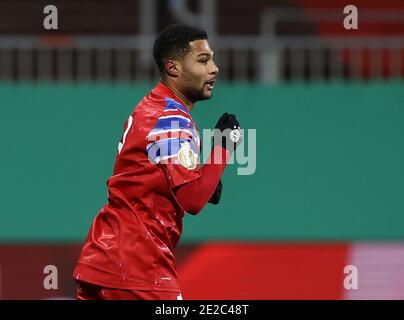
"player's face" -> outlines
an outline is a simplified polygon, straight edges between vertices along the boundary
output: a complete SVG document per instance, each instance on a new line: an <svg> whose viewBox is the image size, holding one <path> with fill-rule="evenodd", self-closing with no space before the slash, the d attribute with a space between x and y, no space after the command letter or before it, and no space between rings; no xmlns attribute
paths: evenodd
<svg viewBox="0 0 404 320"><path fill-rule="evenodd" d="M182 90L190 101L197 102L195 101L209 99L212 95L216 75L219 70L214 61L214 53L210 48L207 40L196 40L189 43L191 50L185 56L181 63L182 68L181 77L181 82Z"/></svg>

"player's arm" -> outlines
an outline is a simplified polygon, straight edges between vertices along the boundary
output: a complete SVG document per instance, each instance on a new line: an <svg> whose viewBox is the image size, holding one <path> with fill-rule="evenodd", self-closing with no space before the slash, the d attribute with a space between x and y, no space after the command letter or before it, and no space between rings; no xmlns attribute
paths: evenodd
<svg viewBox="0 0 404 320"><path fill-rule="evenodd" d="M222 188L221 177L229 159L231 154L239 143L239 138L235 144L230 138L230 132L235 129L240 129L239 124L235 116L225 113L219 120L215 127L215 133L214 146L207 162L202 168L200 178L180 186L174 190L177 199L187 213L194 214L199 213L208 202L216 204L219 202Z"/></svg>
<svg viewBox="0 0 404 320"><path fill-rule="evenodd" d="M219 146L215 146L210 156L211 161L203 166L200 171L200 178L180 186L174 190L175 195L178 201L184 209L186 211L191 214L196 214L200 212L209 200L210 200L218 185L223 172L226 166L228 158L228 151ZM219 163L215 163L214 158L215 154L219 154L223 160Z"/></svg>

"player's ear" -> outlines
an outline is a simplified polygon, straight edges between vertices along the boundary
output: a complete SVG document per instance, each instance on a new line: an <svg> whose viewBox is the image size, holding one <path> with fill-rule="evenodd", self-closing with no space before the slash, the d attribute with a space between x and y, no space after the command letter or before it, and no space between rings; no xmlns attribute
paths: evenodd
<svg viewBox="0 0 404 320"><path fill-rule="evenodd" d="M178 77L181 70L181 66L178 60L166 60L165 63L165 69L168 75L175 77Z"/></svg>

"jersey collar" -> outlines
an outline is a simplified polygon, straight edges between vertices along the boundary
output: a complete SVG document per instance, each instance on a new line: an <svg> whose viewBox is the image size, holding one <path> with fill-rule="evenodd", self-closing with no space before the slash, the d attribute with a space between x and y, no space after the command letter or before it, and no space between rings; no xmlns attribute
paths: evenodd
<svg viewBox="0 0 404 320"><path fill-rule="evenodd" d="M174 100L183 106L185 110L187 110L188 113L190 113L190 111L186 106L183 101L176 97L174 93L171 89L161 82L159 82L156 87L155 89L166 97L168 97Z"/></svg>

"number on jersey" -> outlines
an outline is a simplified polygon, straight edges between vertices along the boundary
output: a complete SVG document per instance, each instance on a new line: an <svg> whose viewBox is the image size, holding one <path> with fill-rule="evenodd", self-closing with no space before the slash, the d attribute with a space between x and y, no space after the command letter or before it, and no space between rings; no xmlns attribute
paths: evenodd
<svg viewBox="0 0 404 320"><path fill-rule="evenodd" d="M120 154L125 143L126 137L133 123L133 117L131 116L129 116L127 123L127 127L125 131L121 140L118 145L118 154Z"/></svg>

